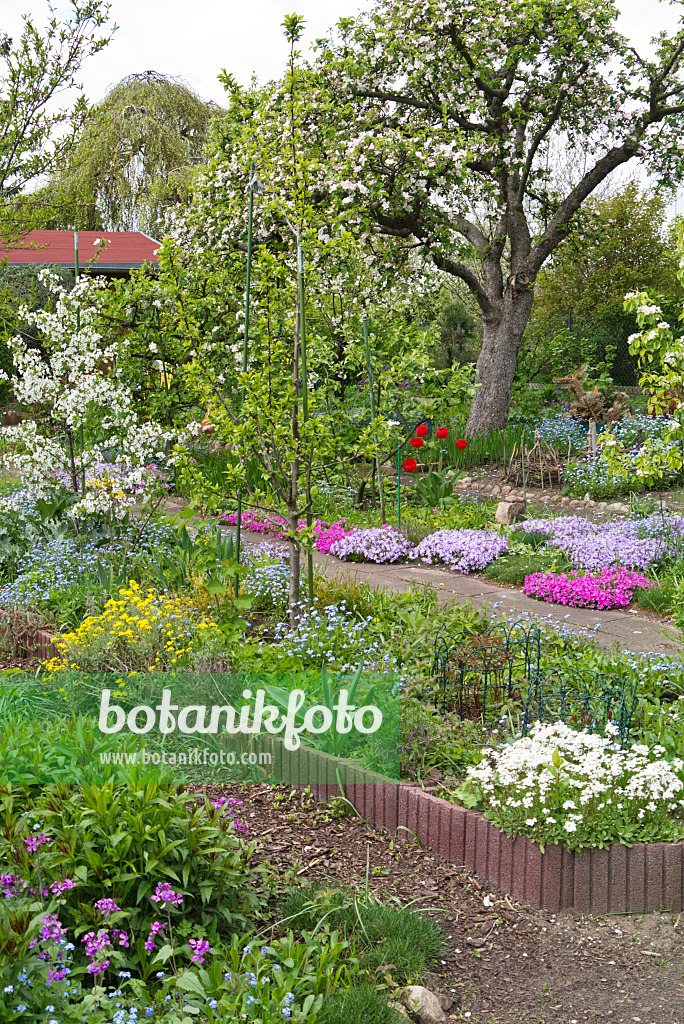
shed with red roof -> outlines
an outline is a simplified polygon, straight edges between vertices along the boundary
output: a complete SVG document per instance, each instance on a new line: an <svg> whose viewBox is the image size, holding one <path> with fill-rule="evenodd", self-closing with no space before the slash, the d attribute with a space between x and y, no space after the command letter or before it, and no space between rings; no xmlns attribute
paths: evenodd
<svg viewBox="0 0 684 1024"><path fill-rule="evenodd" d="M78 231L78 257L80 270L111 277L122 277L146 264L152 267L158 266L157 252L160 242L140 232L94 231ZM56 265L68 270L75 270L75 239L73 230L37 230L29 233L19 242L6 249L0 242L0 262L7 260L9 266Z"/></svg>

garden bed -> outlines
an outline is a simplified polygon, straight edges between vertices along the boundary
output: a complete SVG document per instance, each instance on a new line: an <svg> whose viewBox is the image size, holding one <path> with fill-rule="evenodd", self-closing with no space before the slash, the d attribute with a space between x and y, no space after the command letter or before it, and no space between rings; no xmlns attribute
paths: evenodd
<svg viewBox="0 0 684 1024"><path fill-rule="evenodd" d="M522 1018L541 1024L566 1024L570 1020L609 1020L619 1024L632 1024L634 1016L659 1024L678 1021L681 1008L681 968L677 965L684 952L684 934L674 914L591 919L569 912L557 914L531 909L501 895L487 883L404 832L402 841L389 829L355 816L336 817L327 804L315 801L302 790L264 785L245 789L235 786L207 790L209 796L237 796L250 801L244 816L252 835L259 837L264 856L282 878L295 876L301 884L343 885L362 893L366 885L383 900L411 903L442 924L448 947L426 983L455 1000L445 1018L479 1024L518 1024Z"/></svg>

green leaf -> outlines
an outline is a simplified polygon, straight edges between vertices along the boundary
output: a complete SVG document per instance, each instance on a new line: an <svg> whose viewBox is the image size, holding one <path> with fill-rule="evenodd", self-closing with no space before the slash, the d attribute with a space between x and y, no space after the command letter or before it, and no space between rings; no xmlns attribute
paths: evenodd
<svg viewBox="0 0 684 1024"><path fill-rule="evenodd" d="M177 987L185 991L194 993L204 999L207 993L198 976L193 971L186 971L179 976L177 983Z"/></svg>

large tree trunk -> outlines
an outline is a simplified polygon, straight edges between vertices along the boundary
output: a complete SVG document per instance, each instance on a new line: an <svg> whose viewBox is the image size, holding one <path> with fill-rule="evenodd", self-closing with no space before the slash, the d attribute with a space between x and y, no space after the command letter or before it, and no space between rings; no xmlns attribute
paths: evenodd
<svg viewBox="0 0 684 1024"><path fill-rule="evenodd" d="M505 428L508 420L517 358L523 334L531 313L533 301L533 292L524 275L514 275L510 280L500 307L500 316L485 321L482 346L477 365L477 382L479 386L474 395L466 431L468 437L484 435L493 430Z"/></svg>

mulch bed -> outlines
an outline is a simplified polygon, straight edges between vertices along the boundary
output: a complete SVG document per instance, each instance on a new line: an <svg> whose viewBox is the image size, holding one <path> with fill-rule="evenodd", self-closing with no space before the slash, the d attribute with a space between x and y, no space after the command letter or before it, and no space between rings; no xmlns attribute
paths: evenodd
<svg viewBox="0 0 684 1024"><path fill-rule="evenodd" d="M612 916L596 920L569 912L557 915L529 910L439 856L421 848L410 836L399 837L351 815L336 816L329 805L319 804L302 792L267 785L195 787L214 799L219 795L239 797L245 804L242 817L263 856L283 879L293 879L294 884L325 883L364 891L368 869L369 888L380 900L411 904L438 919L444 928L448 951L425 983L455 1000L446 1017L450 1020L468 1020L473 1024L568 1024L607 1020L614 1024L684 1022L684 921L680 927L679 915Z"/></svg>

